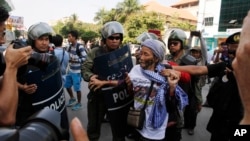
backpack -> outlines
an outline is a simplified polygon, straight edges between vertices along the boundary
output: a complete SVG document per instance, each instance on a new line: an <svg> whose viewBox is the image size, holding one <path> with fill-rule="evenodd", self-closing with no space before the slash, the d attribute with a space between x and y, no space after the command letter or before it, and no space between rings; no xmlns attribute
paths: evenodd
<svg viewBox="0 0 250 141"><path fill-rule="evenodd" d="M80 46L79 42L78 44L77 42L76 49L76 53L80 59L81 57L82 59L82 55L79 48ZM71 44L68 49L68 52L72 51L71 50ZM82 72L83 70L81 68L81 78L83 78L82 74L84 74ZM85 47L84 49L87 54ZM82 62L81 64L83 64Z"/></svg>
<svg viewBox="0 0 250 141"><path fill-rule="evenodd" d="M76 48L76 53L79 57L80 59L82 57L81 53L79 49L80 44L78 42ZM69 52L71 51L71 46L72 48L71 44L68 49L68 53Z"/></svg>

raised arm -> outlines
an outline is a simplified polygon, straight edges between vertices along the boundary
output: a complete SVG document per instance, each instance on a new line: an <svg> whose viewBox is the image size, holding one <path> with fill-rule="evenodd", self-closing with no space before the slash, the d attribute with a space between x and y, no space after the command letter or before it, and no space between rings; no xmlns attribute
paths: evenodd
<svg viewBox="0 0 250 141"><path fill-rule="evenodd" d="M250 59L249 61L250 53L250 10L244 20L244 21L240 38L240 42L236 53L236 57L233 62L233 66L235 75L236 77L239 90L243 106L244 106L244 116L242 122L241 120L241 124L250 124L250 97L249 93L250 89L249 85L250 83L250 77L249 73L250 67Z"/></svg>
<svg viewBox="0 0 250 141"><path fill-rule="evenodd" d="M13 45L10 46L6 48L5 56L6 68L4 73L0 80L0 125L10 125L14 123L15 122L16 112L18 100L18 88L16 76L17 72L17 69L21 66L28 63L28 60L31 54L32 50L30 46L19 49L13 49Z"/></svg>

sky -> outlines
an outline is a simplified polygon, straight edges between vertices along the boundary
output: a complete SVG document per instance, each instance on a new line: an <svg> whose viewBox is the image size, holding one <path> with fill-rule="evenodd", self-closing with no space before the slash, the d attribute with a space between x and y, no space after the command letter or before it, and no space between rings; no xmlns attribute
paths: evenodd
<svg viewBox="0 0 250 141"><path fill-rule="evenodd" d="M9 15L16 16L20 16L24 17L24 24L26 28L27 28L33 24L39 22L46 22L58 20L64 17L68 17L72 15L72 14L76 14L80 20L84 22L93 23L93 18L95 17L95 13L99 11L103 7L107 10L111 10L109 9L115 8L118 2L122 2L125 0L11 0L13 4L15 9L9 13L11 14ZM174 3L179 0L155 0L159 3L165 6L169 6L169 5ZM139 0L140 4L144 4L150 0Z"/></svg>

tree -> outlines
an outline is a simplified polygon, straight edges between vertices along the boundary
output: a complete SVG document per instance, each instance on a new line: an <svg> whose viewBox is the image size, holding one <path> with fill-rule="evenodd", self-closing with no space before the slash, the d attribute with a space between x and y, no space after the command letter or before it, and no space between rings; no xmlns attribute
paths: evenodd
<svg viewBox="0 0 250 141"><path fill-rule="evenodd" d="M60 34L64 37L67 38L68 32L72 30L77 30L79 34L79 38L83 39L85 42L92 39L100 37L100 33L99 32L101 27L102 26L97 24L85 23L83 22L78 20L78 16L74 14L69 17L65 19L59 20L53 27L54 31L59 34Z"/></svg>
<svg viewBox="0 0 250 141"><path fill-rule="evenodd" d="M16 30L15 28L14 33L17 38L21 36L22 34L20 30Z"/></svg>
<svg viewBox="0 0 250 141"><path fill-rule="evenodd" d="M125 23L126 19L131 15L142 11L143 9L144 11L144 7L139 4L138 0L124 0L123 2L119 2L116 6L116 8L113 8L110 10L109 11L104 9L105 8L100 9L96 14L95 18L93 19L96 21L100 24L103 24L109 21L118 21L122 23L122 24Z"/></svg>
<svg viewBox="0 0 250 141"><path fill-rule="evenodd" d="M126 15L129 15L137 12L142 10L143 9L141 5L140 5L138 0L124 0L123 2L119 2L116 7L117 7L118 11L122 12Z"/></svg>
<svg viewBox="0 0 250 141"><path fill-rule="evenodd" d="M176 14L174 14L170 17L167 18L167 20L169 23L169 27L171 28L178 27L176 28L181 28L181 29L189 31L196 30L196 26L194 25L192 25L188 22L184 20L180 20L179 17L179 15L175 13Z"/></svg>
<svg viewBox="0 0 250 141"><path fill-rule="evenodd" d="M105 15L106 17L108 13L107 9L106 11L105 8L101 8L97 13L96 11L96 16L94 17L94 21L100 23L98 24L103 24L104 22Z"/></svg>
<svg viewBox="0 0 250 141"><path fill-rule="evenodd" d="M136 37L137 37L144 32L147 32L149 28L150 29L157 29L162 31L164 28L163 26L165 22L164 21L164 16L158 14L153 12L146 12L142 14L140 13L131 16L126 20L125 27L126 35L124 41L125 42L129 42L136 43Z"/></svg>
<svg viewBox="0 0 250 141"><path fill-rule="evenodd" d="M76 14L72 14L69 18L69 22L73 23L71 24L76 24L78 21L78 16Z"/></svg>
<svg viewBox="0 0 250 141"><path fill-rule="evenodd" d="M142 11L143 9L144 11L144 7L141 5L140 5L138 0L124 0L123 2L119 2L116 7L116 10L118 14L121 17L117 20L121 22L121 23L125 23L125 22L127 18L128 17L133 14L135 14Z"/></svg>

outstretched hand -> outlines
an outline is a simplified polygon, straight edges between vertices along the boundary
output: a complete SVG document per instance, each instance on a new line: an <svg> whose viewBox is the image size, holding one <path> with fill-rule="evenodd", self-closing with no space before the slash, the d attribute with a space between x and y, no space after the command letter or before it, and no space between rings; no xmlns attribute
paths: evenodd
<svg viewBox="0 0 250 141"><path fill-rule="evenodd" d="M85 130L82 126L81 122L80 121L76 116L71 122L70 127L74 140L75 141L89 141L87 134Z"/></svg>

